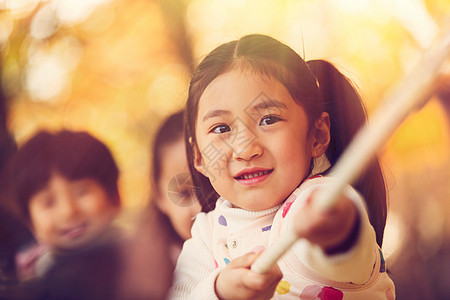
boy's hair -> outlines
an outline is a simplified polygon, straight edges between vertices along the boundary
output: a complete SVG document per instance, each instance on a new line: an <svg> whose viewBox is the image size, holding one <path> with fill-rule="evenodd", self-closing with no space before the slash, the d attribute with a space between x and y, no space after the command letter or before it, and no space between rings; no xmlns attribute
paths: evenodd
<svg viewBox="0 0 450 300"><path fill-rule="evenodd" d="M293 98L306 112L309 123L309 130L313 129L314 121L324 112L328 112L330 116L331 130L331 139L326 155L331 164L335 163L357 131L366 121L365 110L358 94L346 77L331 64L322 60L313 61L306 63L294 50L269 36L254 34L245 36L238 40L223 44L208 54L198 66L191 79L186 109L185 134L189 168L193 177L194 185L200 187L196 190L204 212L212 210L219 195L215 191L208 178L197 171L194 166L194 148L198 147L195 134L199 100L205 89L216 77L234 68L244 69L263 77L275 79L285 86ZM377 242L381 247L386 219L386 190L383 176L378 161L375 160L355 185L356 189L362 193L366 200L368 206L370 220L377 234ZM311 161L311 171L313 166L313 161Z"/></svg>
<svg viewBox="0 0 450 300"><path fill-rule="evenodd" d="M119 174L119 170L109 149L101 142L87 132L77 132L66 130L53 133L43 130L37 133L18 150L12 162L11 179L14 191L20 211L27 222L30 222L29 207L29 201L32 196L47 185L53 173L57 173L69 180L77 180L87 178L92 179L99 183L106 191L112 204L120 206L120 198L117 183Z"/></svg>

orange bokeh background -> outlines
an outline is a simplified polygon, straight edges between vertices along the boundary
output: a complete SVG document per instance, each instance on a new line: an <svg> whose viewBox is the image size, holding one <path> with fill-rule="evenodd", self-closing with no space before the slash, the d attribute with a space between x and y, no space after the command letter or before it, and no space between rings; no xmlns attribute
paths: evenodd
<svg viewBox="0 0 450 300"><path fill-rule="evenodd" d="M125 205L124 223L148 202L149 194L150 147L155 130L166 116L182 108L186 97L190 74L202 57L219 44L252 33L268 34L288 44L306 59L324 58L334 62L359 87L370 115L399 80L409 72L435 37L442 33L449 23L450 5L449 0L327 0L323 1L297 0L158 0L106 0L84 1L56 0L0 0L0 54L2 88L6 96L8 112L7 125L19 145L40 128L65 128L87 130L100 138L110 147L121 169L120 187ZM409 117L379 152L388 183L390 208L384 248L393 271L408 268L411 262L423 272L433 260L448 254L450 234L449 214L450 210L450 144L449 101L434 96L422 109ZM398 288L418 282L399 272ZM415 293L425 299L433 299L432 286ZM430 282L435 282L433 269L430 273ZM407 292L403 292L403 299L412 299Z"/></svg>

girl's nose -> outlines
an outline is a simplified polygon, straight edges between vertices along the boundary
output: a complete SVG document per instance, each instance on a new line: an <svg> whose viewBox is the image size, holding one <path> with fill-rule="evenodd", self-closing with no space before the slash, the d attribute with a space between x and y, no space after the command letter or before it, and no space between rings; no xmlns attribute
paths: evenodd
<svg viewBox="0 0 450 300"><path fill-rule="evenodd" d="M256 158L260 157L263 153L263 148L258 139L255 135L251 136L249 134L247 142L245 143L238 144L233 147L233 158L236 160L242 160L249 161Z"/></svg>

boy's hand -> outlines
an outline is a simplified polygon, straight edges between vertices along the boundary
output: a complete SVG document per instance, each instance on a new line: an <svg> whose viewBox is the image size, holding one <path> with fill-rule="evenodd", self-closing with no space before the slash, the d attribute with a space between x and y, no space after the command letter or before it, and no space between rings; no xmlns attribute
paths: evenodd
<svg viewBox="0 0 450 300"><path fill-rule="evenodd" d="M277 264L275 264L267 273L260 274L250 270L252 264L258 255L254 253L249 253L230 262L225 269L220 272L216 280L215 287L216 293L219 298L223 300L230 299L268 299L272 298L279 281L281 280L282 274Z"/></svg>
<svg viewBox="0 0 450 300"><path fill-rule="evenodd" d="M315 192L313 192L302 209L296 215L294 223L294 229L299 237L307 238L312 243L319 245L325 252L330 253L340 252L339 249L347 250L351 247L356 239L357 230L359 225L357 209L354 203L346 197L342 196L333 207L326 211L322 211L313 207L312 202L314 199Z"/></svg>

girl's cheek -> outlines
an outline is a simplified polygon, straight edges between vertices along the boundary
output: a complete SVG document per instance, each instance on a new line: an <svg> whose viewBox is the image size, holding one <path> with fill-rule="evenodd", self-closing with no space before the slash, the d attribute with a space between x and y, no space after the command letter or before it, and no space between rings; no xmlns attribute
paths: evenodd
<svg viewBox="0 0 450 300"><path fill-rule="evenodd" d="M203 157L205 157L205 156L209 158L214 157L225 155L231 150L231 145L226 141L228 140L220 135L211 135L201 143L198 143L198 146L199 150Z"/></svg>

